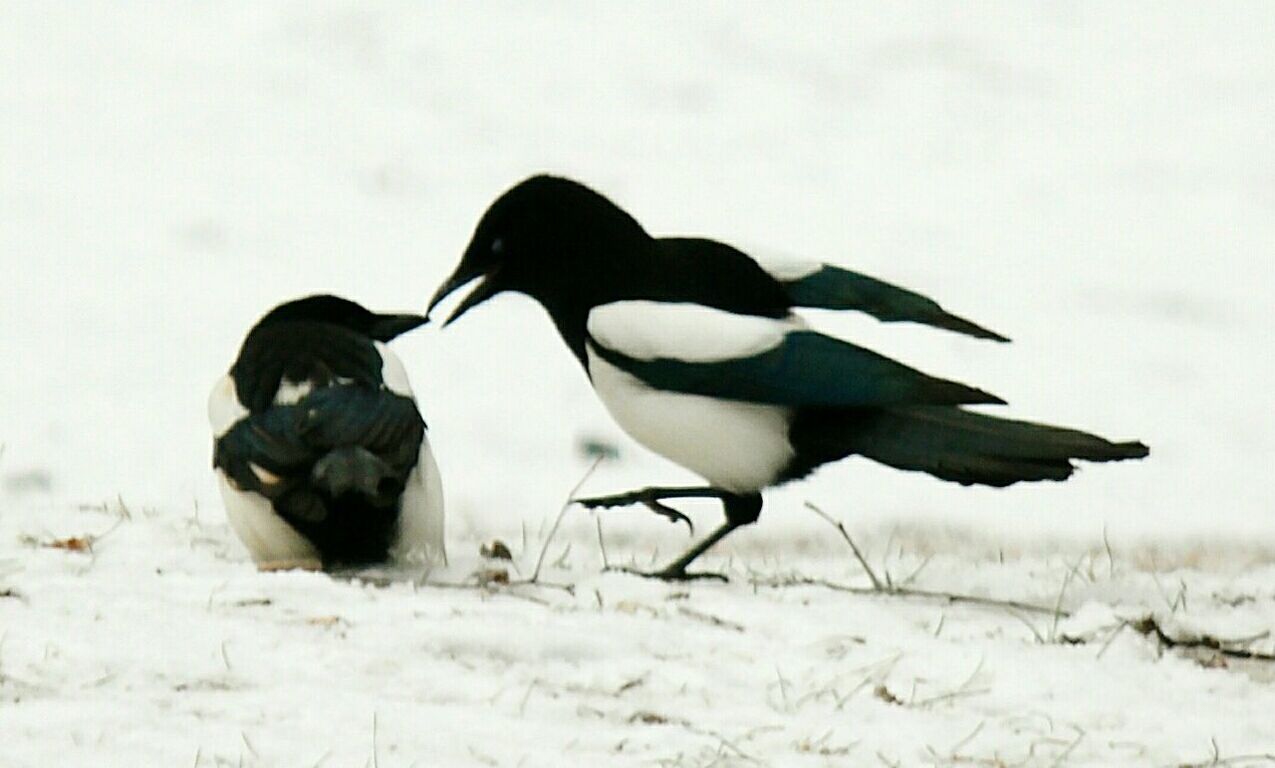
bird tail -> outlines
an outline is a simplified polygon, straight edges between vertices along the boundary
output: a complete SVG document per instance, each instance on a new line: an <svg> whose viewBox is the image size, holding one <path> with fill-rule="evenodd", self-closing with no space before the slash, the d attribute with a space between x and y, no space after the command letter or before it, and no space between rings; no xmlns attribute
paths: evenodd
<svg viewBox="0 0 1275 768"><path fill-rule="evenodd" d="M815 414L806 419L799 419L791 436L799 457L806 455L806 466L798 467L800 475L825 462L856 454L896 468L924 472L941 479L968 485L1007 486L1021 481L1066 480L1076 470L1073 460L1104 462L1143 458L1150 452L1142 442L1113 442L1081 431L987 415L952 406L902 406L893 408L845 410Z"/></svg>
<svg viewBox="0 0 1275 768"><path fill-rule="evenodd" d="M312 484L334 498L352 493L362 496L372 502L380 502L396 498L404 489L393 467L372 452L360 446L344 446L332 450L315 463L310 474Z"/></svg>

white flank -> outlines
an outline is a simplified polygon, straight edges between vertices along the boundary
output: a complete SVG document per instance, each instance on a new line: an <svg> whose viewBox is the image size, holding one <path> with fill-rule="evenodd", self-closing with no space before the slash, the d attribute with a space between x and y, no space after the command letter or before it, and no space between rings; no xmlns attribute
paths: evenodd
<svg viewBox="0 0 1275 768"><path fill-rule="evenodd" d="M434 566L447 564L444 535L444 503L440 473L427 437L422 442L417 462L409 476L401 499L398 535L390 553L391 559L399 563Z"/></svg>
<svg viewBox="0 0 1275 768"><path fill-rule="evenodd" d="M417 462L409 476L401 499L399 526L395 543L391 546L390 559L398 563L433 566L443 565L447 563L444 535L444 506L441 476L426 435L422 441ZM404 366L396 354L391 351L385 343L376 341L375 346L383 361L382 378L385 388L395 394L414 400L414 394Z"/></svg>
<svg viewBox="0 0 1275 768"><path fill-rule="evenodd" d="M399 395L414 399L414 395L404 367L399 358L384 343L377 341L374 344L383 361L382 374L384 385L389 391Z"/></svg>
<svg viewBox="0 0 1275 768"><path fill-rule="evenodd" d="M786 333L798 326L795 318L781 320L736 314L691 303L667 303L642 300L617 302L600 306L590 312L587 322L587 333L602 346L638 360L675 359L690 362L711 362L751 356L779 346Z"/></svg>
<svg viewBox="0 0 1275 768"><path fill-rule="evenodd" d="M248 550L255 563L263 567L282 562L295 567L309 566L318 567L320 556L312 544L281 518L276 513L268 499L255 493L235 489L221 470L216 470L218 483L231 527Z"/></svg>
<svg viewBox="0 0 1275 768"><path fill-rule="evenodd" d="M643 446L700 475L715 487L734 492L752 492L771 484L795 454L787 438L789 411L783 407L749 403L657 390L600 358L590 346L588 354L590 378L600 399L621 428Z"/></svg>
<svg viewBox="0 0 1275 768"><path fill-rule="evenodd" d="M220 379L214 387L210 395L208 403L208 417L215 438L219 438L229 431L231 427L241 419L248 415L248 409L239 401L233 378L228 374Z"/></svg>

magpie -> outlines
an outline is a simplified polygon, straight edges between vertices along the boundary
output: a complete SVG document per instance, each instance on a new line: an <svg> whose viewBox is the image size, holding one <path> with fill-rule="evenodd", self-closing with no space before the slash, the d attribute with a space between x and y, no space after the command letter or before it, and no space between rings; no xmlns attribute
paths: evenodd
<svg viewBox="0 0 1275 768"><path fill-rule="evenodd" d="M928 375L865 348L813 331L794 307L862 311L883 321L919 323L987 340L1008 341L1005 337L948 312L930 298L843 268L817 262L765 266L729 244L702 238L652 236L630 215L600 193L569 179L542 175L527 179L502 194L482 216L457 268L433 296L427 315L450 293L477 280L444 325L503 291L523 293L542 304L612 417L635 441L706 479L705 487L650 487L628 493L577 500L591 509L640 504L672 520L690 521L664 501L679 498L717 498L724 504L725 523L664 568L646 575L675 580L706 576L686 570L696 558L735 529L755 522L761 513L763 489L802 478L821 465L854 455L966 485L1007 486L1021 481L1064 480L1074 473L1073 459L1101 462L1145 457L1149 448L1138 442L1113 442L1084 432L986 415L963 406L1005 403L986 391Z"/></svg>
<svg viewBox="0 0 1275 768"><path fill-rule="evenodd" d="M401 362L385 343L427 321L417 314L376 314L354 302L331 295L315 295L287 302L271 310L250 329L229 372L215 384L208 405L214 439L213 463L230 524L260 569L335 569L391 562L429 564L444 562L442 485L423 421Z"/></svg>

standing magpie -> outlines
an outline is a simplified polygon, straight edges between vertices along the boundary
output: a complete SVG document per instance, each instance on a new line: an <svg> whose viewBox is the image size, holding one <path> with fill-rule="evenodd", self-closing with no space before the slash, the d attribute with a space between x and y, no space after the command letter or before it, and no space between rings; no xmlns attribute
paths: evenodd
<svg viewBox="0 0 1275 768"><path fill-rule="evenodd" d="M433 296L429 310L461 286L479 280L444 325L504 290L527 294L545 308L611 416L639 443L707 479L707 487L680 488L652 487L618 495L578 500L590 509L641 504L672 520L690 521L663 501L674 498L716 498L723 501L726 523L652 577L687 580L689 563L735 529L759 519L762 489L804 477L820 465L857 454L899 469L914 470L966 485L1007 486L1020 481L1065 480L1075 471L1071 460L1108 461L1145 457L1149 449L1139 442L1115 443L1080 431L1000 418L964 409L965 405L1005 403L988 392L928 375L856 345L810 330L793 307L858 310L882 320L920 323L984 339L1007 341L1004 337L947 312L927 297L845 269L817 263L767 269L732 246L704 238L654 238L631 216L601 194L569 179L536 175L500 195L481 218L458 267Z"/></svg>
<svg viewBox="0 0 1275 768"><path fill-rule="evenodd" d="M261 570L337 568L394 561L432 564L445 561L441 481L403 365L384 343L427 322L425 317L412 314L376 314L351 301L325 294L286 302L270 311L250 330L229 373L216 384L209 400L209 416L215 440L213 462L230 523Z"/></svg>

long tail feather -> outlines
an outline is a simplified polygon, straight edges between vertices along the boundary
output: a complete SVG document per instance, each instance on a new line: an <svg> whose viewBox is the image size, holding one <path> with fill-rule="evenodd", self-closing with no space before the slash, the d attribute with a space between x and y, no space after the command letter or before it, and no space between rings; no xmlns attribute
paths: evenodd
<svg viewBox="0 0 1275 768"><path fill-rule="evenodd" d="M790 436L799 457L789 475L799 477L820 464L855 453L899 469L921 471L942 479L967 485L1007 486L1020 481L1066 480L1075 470L1074 460L1103 462L1142 458L1150 452L1141 442L1114 442L1077 430L991 416L951 406L908 406L901 407L813 413L799 417Z"/></svg>

